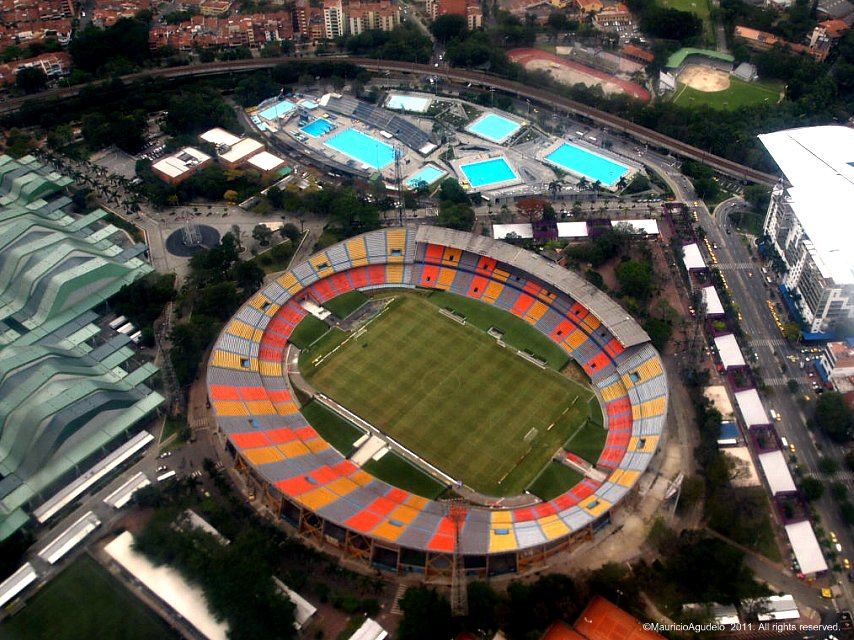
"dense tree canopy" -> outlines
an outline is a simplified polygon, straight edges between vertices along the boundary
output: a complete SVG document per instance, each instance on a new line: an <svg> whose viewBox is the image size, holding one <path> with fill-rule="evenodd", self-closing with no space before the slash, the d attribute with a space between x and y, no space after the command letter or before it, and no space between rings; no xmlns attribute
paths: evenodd
<svg viewBox="0 0 854 640"><path fill-rule="evenodd" d="M456 38L463 37L468 28L465 16L454 14L446 14L440 16L434 21L430 27L431 31L439 42L446 43Z"/></svg>
<svg viewBox="0 0 854 640"><path fill-rule="evenodd" d="M820 395L816 403L813 419L815 424L834 442L848 442L851 438L851 433L854 426L854 416L851 409L847 404L842 394L835 392L826 392Z"/></svg>
<svg viewBox="0 0 854 640"><path fill-rule="evenodd" d="M140 65L150 58L149 37L149 25L147 21L139 18L121 18L112 26L102 29L89 24L85 29L76 33L69 46L69 50L75 67L87 72L96 73L117 59L122 59L133 65Z"/></svg>

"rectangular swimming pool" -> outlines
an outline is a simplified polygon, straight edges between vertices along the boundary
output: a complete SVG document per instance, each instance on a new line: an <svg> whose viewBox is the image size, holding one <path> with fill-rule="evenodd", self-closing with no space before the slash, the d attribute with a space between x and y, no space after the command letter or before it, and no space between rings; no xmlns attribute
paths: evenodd
<svg viewBox="0 0 854 640"><path fill-rule="evenodd" d="M347 129L326 140L325 145L355 160L378 170L385 168L394 161L395 153L391 146L354 129Z"/></svg>
<svg viewBox="0 0 854 640"><path fill-rule="evenodd" d="M511 137L522 128L521 124L515 121L505 118L494 113L488 113L483 115L466 127L466 130L480 137L499 144L503 143Z"/></svg>
<svg viewBox="0 0 854 640"><path fill-rule="evenodd" d="M391 94L386 103L387 108L395 110L402 110L411 112L422 113L426 112L432 102L431 98L416 96L411 96L396 94Z"/></svg>
<svg viewBox="0 0 854 640"><path fill-rule="evenodd" d="M546 161L568 172L585 177L590 180L597 181L606 186L613 186L625 175L629 172L629 168L603 156L570 143L564 143L546 156Z"/></svg>
<svg viewBox="0 0 854 640"><path fill-rule="evenodd" d="M280 117L286 115L296 108L296 105L292 102L287 100L283 100L267 107L263 110L259 112L259 115L269 120L275 120Z"/></svg>
<svg viewBox="0 0 854 640"><path fill-rule="evenodd" d="M472 187L476 188L519 179L517 175L504 157L498 157L468 164L460 165L460 169Z"/></svg>
<svg viewBox="0 0 854 640"><path fill-rule="evenodd" d="M334 125L325 119L319 118L302 127L301 130L308 135L314 137L320 137L333 129Z"/></svg>
<svg viewBox="0 0 854 640"><path fill-rule="evenodd" d="M427 164L405 181L406 188L417 188L422 183L427 186L433 184L448 173L444 170L439 168L431 164Z"/></svg>

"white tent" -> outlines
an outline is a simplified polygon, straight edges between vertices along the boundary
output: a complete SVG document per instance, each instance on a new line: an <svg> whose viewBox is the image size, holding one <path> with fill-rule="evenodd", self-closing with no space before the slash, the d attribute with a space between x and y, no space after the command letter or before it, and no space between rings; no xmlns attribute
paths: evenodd
<svg viewBox="0 0 854 640"><path fill-rule="evenodd" d="M719 355L725 369L742 366L746 365L743 355L734 335L730 334L721 335L714 338L714 343Z"/></svg>
<svg viewBox="0 0 854 640"><path fill-rule="evenodd" d="M522 238L533 238L533 234L532 225L529 223L521 223L517 224L493 224L493 238L495 239L502 240L512 233Z"/></svg>
<svg viewBox="0 0 854 640"><path fill-rule="evenodd" d="M683 259L686 269L691 270L703 269L707 266L701 254L697 243L692 243L683 247Z"/></svg>
<svg viewBox="0 0 854 640"><path fill-rule="evenodd" d="M633 219L631 220L611 220L611 226L615 228L624 228L633 233L638 234L659 235L659 228L656 219Z"/></svg>
<svg viewBox="0 0 854 640"><path fill-rule="evenodd" d="M586 221L581 221L579 222L561 222L557 223L558 236L561 238L572 238L589 237L588 226Z"/></svg>
<svg viewBox="0 0 854 640"><path fill-rule="evenodd" d="M775 451L759 454L758 458L764 474L773 495L780 493L796 491L796 487L782 451Z"/></svg>
<svg viewBox="0 0 854 640"><path fill-rule="evenodd" d="M822 552L812 527L809 521L803 521L797 523L786 525L785 530L796 558L803 574L808 575L824 571L828 568Z"/></svg>
<svg viewBox="0 0 854 640"><path fill-rule="evenodd" d="M762 425L767 425L771 423L765 410L756 388L735 393L735 401L747 427Z"/></svg>
<svg viewBox="0 0 854 640"><path fill-rule="evenodd" d="M721 301L715 287L713 286L707 286L702 289L702 300L706 308L706 316L713 316L724 315L725 312Z"/></svg>

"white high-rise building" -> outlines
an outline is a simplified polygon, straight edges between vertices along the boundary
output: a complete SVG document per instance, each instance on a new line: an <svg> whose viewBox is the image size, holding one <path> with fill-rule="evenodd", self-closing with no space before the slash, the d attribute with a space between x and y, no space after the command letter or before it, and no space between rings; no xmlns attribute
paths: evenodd
<svg viewBox="0 0 854 640"><path fill-rule="evenodd" d="M854 318L854 129L841 126L821 126L786 130L758 136L787 179L774 188L763 229L787 268L783 282L810 332L830 332Z"/></svg>

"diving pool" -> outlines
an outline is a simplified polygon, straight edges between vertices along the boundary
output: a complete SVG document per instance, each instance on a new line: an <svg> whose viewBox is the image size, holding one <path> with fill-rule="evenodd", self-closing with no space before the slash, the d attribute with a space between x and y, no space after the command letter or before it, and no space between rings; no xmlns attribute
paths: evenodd
<svg viewBox="0 0 854 640"><path fill-rule="evenodd" d="M275 120L278 118L288 114L296 108L296 104L287 100L282 100L267 107L257 114L268 120Z"/></svg>
<svg viewBox="0 0 854 640"><path fill-rule="evenodd" d="M391 94L386 103L386 107L393 110L400 110L419 113L423 113L427 111L432 101L429 97L412 96L396 94Z"/></svg>
<svg viewBox="0 0 854 640"><path fill-rule="evenodd" d="M494 113L488 113L483 115L467 126L466 130L478 136L490 141L500 144L506 141L522 128L522 125L516 121L505 118Z"/></svg>
<svg viewBox="0 0 854 640"><path fill-rule="evenodd" d="M427 164L405 181L405 186L408 188L417 188L420 182L427 186L431 185L447 174L445 170L439 168L431 164Z"/></svg>
<svg viewBox="0 0 854 640"><path fill-rule="evenodd" d="M354 129L347 129L327 139L323 144L355 160L378 170L386 167L394 161L395 155L394 149L389 145Z"/></svg>
<svg viewBox="0 0 854 640"><path fill-rule="evenodd" d="M334 125L326 119L319 118L302 127L301 130L308 135L314 137L320 137L333 129Z"/></svg>
<svg viewBox="0 0 854 640"><path fill-rule="evenodd" d="M582 176L593 181L597 181L606 186L613 186L624 176L629 172L629 167L570 143L563 143L556 149L544 157L546 161L560 168L573 174Z"/></svg>
<svg viewBox="0 0 854 640"><path fill-rule="evenodd" d="M477 188L514 180L518 179L517 175L504 157L499 157L468 164L460 164L460 169L472 187Z"/></svg>

